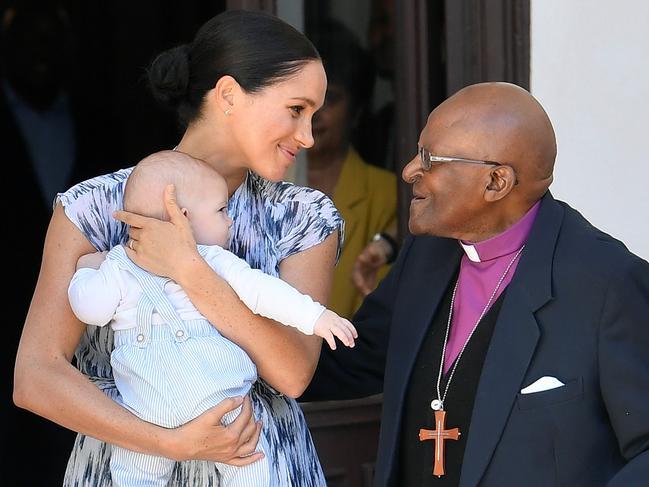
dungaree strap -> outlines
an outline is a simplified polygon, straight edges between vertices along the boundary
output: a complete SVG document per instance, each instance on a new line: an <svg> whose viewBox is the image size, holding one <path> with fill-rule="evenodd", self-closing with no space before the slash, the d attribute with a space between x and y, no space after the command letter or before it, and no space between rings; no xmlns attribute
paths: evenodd
<svg viewBox="0 0 649 487"><path fill-rule="evenodd" d="M136 341L136 345L141 348L145 347L149 341L152 322L152 317L154 309L154 303L143 293L139 299L136 311L136 326L137 332Z"/></svg>
<svg viewBox="0 0 649 487"><path fill-rule="evenodd" d="M138 305L138 326L150 326L151 322L151 317L154 309L158 312L171 328L172 333L177 341L185 341L188 337L187 331L182 320L168 298L163 291L164 286L171 280L167 278L156 276L145 271L139 267L128 258L122 246L119 246L111 251L112 256L120 264L131 272L142 288L142 297Z"/></svg>

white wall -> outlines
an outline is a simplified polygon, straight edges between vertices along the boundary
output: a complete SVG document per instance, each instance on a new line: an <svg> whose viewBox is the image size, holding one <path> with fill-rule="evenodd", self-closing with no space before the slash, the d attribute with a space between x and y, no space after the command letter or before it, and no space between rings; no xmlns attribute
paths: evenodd
<svg viewBox="0 0 649 487"><path fill-rule="evenodd" d="M594 225L624 242L630 250L649 260L649 30L649 0L531 0L531 91L546 109L554 125L558 141L558 153L554 182L550 189L554 195L577 209Z"/></svg>

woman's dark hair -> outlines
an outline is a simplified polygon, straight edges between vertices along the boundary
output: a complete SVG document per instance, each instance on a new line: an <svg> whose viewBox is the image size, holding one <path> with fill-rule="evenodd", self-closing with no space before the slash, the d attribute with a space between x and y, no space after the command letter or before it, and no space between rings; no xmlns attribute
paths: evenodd
<svg viewBox="0 0 649 487"><path fill-rule="evenodd" d="M320 59L318 52L310 41L301 33L288 24L274 16L265 13L240 10L231 10L217 15L202 26L192 42L163 52L155 59L148 70L149 84L156 99L175 109L182 125L186 126L200 117L204 96L224 74L232 76L247 93L255 93L272 84L294 75L309 61Z"/></svg>

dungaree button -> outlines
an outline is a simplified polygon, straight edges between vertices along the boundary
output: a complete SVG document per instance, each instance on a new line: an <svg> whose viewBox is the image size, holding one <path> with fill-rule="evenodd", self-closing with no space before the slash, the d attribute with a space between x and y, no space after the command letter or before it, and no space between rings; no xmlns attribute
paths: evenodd
<svg viewBox="0 0 649 487"><path fill-rule="evenodd" d="M142 334L138 334L136 338L138 342L143 342L144 340L144 335Z"/></svg>
<svg viewBox="0 0 649 487"><path fill-rule="evenodd" d="M184 336L184 332L182 330L178 330L176 333L176 335L178 338L182 338Z"/></svg>

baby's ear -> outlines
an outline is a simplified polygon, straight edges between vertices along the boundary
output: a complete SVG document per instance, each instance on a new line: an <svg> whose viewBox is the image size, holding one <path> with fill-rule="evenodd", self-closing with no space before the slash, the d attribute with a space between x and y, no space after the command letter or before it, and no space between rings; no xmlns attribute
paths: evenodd
<svg viewBox="0 0 649 487"><path fill-rule="evenodd" d="M185 207L181 208L181 211L184 216L187 217L188 213L188 212L187 208L183 208Z"/></svg>

